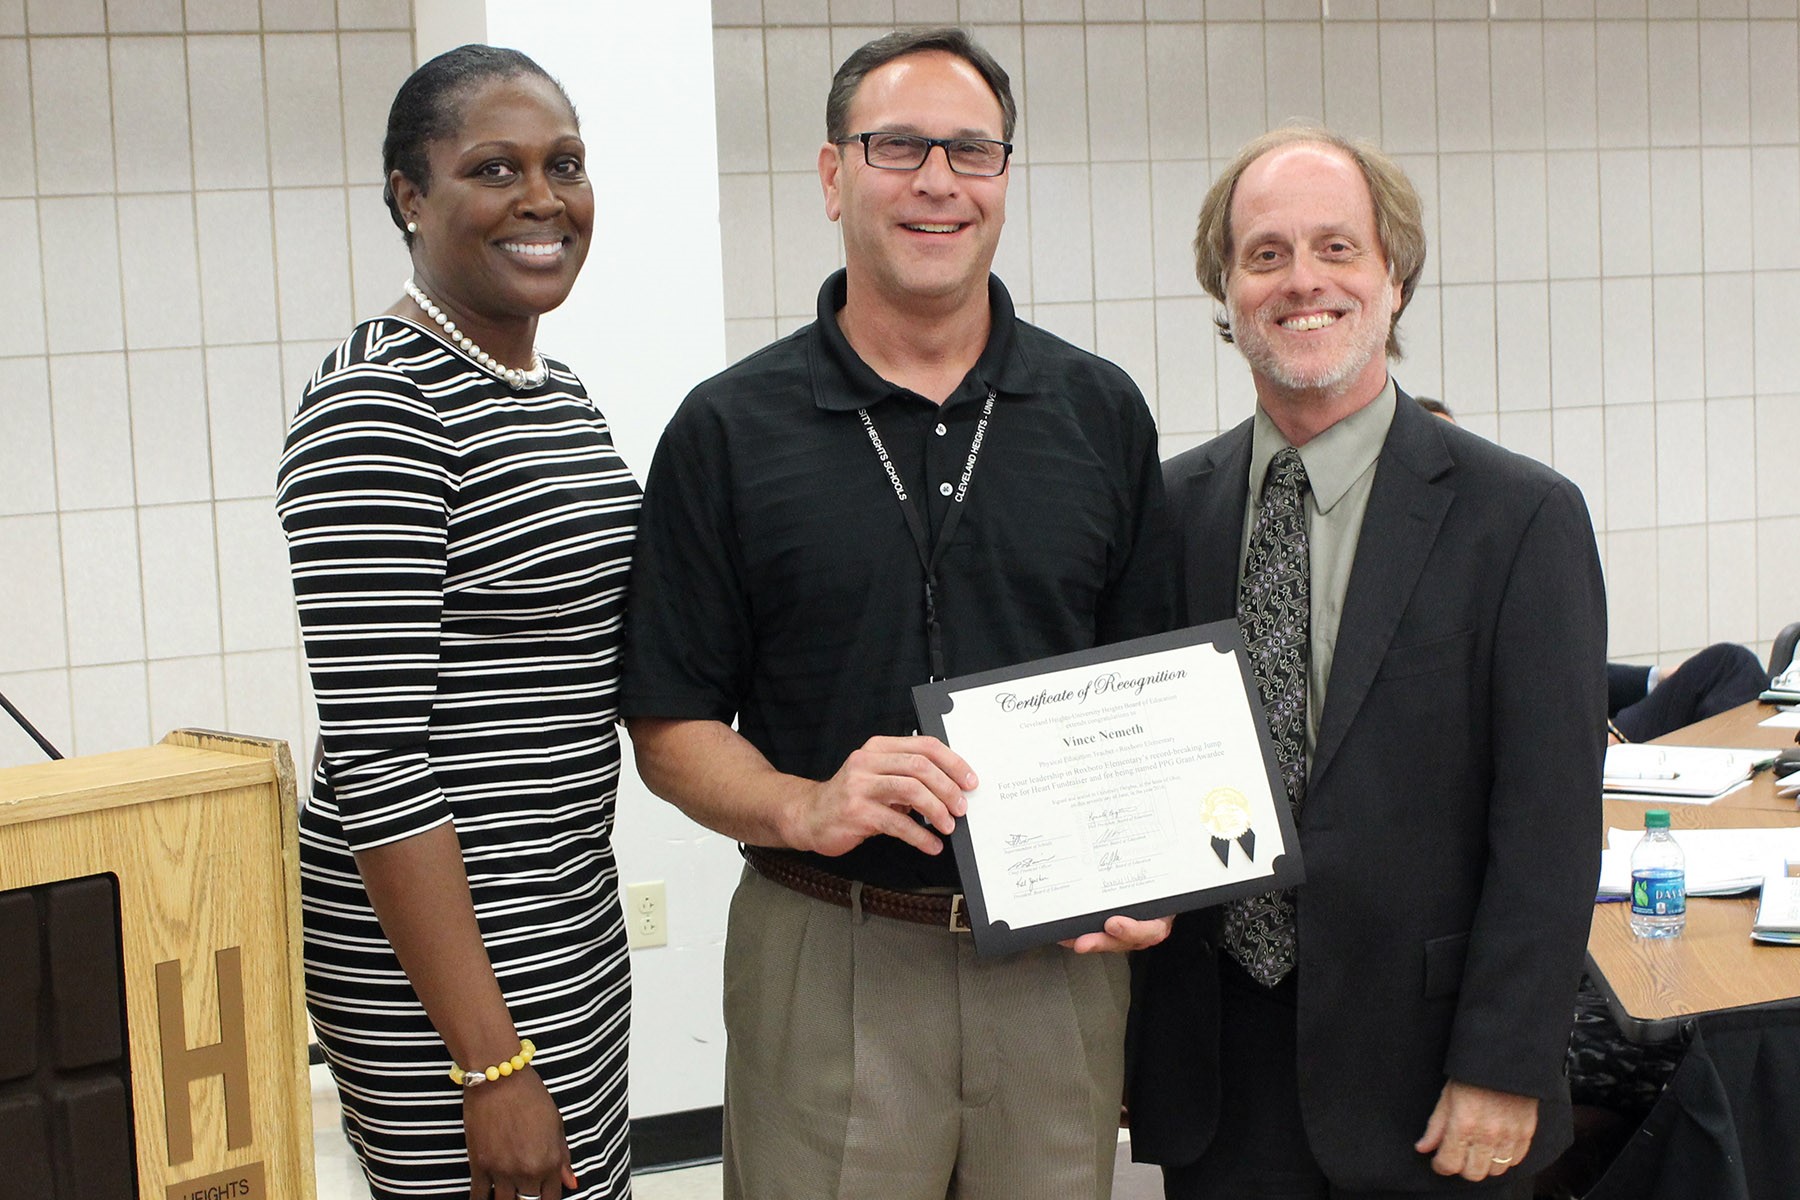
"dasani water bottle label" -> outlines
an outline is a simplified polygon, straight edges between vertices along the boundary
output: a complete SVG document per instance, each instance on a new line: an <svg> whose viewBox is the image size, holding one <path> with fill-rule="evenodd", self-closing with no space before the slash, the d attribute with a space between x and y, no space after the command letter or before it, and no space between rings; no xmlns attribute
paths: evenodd
<svg viewBox="0 0 1800 1200"><path fill-rule="evenodd" d="M1683 914L1685 910L1684 872L1635 872L1632 879L1632 910L1634 914L1665 916Z"/></svg>

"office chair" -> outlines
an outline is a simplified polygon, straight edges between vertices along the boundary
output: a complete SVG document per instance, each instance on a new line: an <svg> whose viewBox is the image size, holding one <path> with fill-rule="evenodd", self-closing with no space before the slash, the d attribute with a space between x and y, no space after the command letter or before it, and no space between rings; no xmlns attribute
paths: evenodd
<svg viewBox="0 0 1800 1200"><path fill-rule="evenodd" d="M1768 667L1769 673L1772 677L1786 670L1793 661L1797 644L1800 644L1800 621L1787 624L1777 635L1773 641Z"/></svg>

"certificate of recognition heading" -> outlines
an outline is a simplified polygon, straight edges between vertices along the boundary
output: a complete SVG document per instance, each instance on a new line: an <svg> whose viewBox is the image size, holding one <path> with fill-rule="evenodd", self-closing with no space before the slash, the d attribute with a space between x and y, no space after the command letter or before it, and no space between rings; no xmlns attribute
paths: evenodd
<svg viewBox="0 0 1800 1200"><path fill-rule="evenodd" d="M1236 622L1226 621L914 688L922 731L939 737L969 762L981 780L952 836L977 949L984 954L1002 953L1099 930L1108 916L1156 917L1292 886L1302 879L1293 820Z"/></svg>

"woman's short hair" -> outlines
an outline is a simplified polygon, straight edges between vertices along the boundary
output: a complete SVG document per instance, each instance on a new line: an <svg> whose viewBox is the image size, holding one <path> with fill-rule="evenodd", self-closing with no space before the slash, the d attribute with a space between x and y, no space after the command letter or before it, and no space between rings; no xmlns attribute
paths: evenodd
<svg viewBox="0 0 1800 1200"><path fill-rule="evenodd" d="M428 144L459 129L463 116L462 103L474 86L492 80L532 75L545 79L569 102L566 90L531 57L514 49L471 43L442 53L418 67L401 86L391 106L383 146L384 199L395 225L402 230L408 247L413 242L392 190L391 175L396 169L424 192L430 187Z"/></svg>
<svg viewBox="0 0 1800 1200"><path fill-rule="evenodd" d="M1420 197L1403 170L1391 158L1370 143L1351 140L1322 126L1295 122L1270 131L1248 143L1208 191L1200 211L1194 245L1197 277L1207 292L1228 309L1214 317L1224 342L1233 341L1225 287L1234 251L1229 217L1236 185L1252 163L1272 150L1295 144L1319 144L1340 150L1355 163L1366 181L1372 199L1377 233L1387 262L1390 278L1401 285L1401 299L1393 314L1387 341L1387 355L1397 360L1402 355L1396 328L1422 273L1427 253Z"/></svg>
<svg viewBox="0 0 1800 1200"><path fill-rule="evenodd" d="M911 54L935 51L947 52L968 62L990 87L1002 107L1003 119L1002 140L1011 141L1018 113L1007 71L964 30L953 26L897 30L858 47L836 70L826 101L827 140L838 143L855 131L848 130L849 112L854 96L866 75L888 63Z"/></svg>

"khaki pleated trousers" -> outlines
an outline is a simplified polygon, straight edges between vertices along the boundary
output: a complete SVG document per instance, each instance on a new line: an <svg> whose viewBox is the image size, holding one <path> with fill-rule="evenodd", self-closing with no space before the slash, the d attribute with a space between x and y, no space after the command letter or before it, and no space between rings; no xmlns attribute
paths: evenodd
<svg viewBox="0 0 1800 1200"><path fill-rule="evenodd" d="M866 915L801 896L746 869L732 903L725 960L726 1069L724 1195L734 1200L1110 1200L1115 1155L1129 986L1126 962L1120 955L1076 955L1055 945L995 959L978 959L970 935Z"/></svg>

